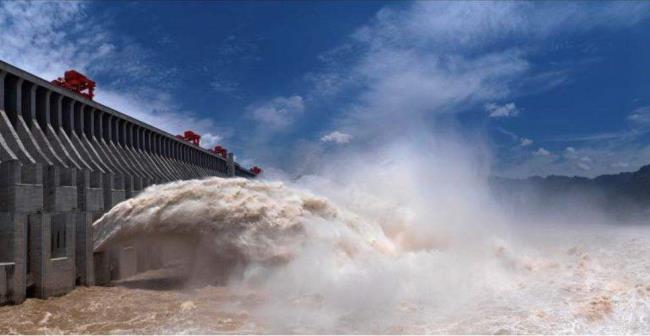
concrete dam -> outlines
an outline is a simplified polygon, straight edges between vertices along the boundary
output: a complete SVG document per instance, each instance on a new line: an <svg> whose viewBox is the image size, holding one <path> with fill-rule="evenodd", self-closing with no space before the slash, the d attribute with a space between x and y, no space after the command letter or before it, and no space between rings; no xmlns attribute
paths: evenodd
<svg viewBox="0 0 650 336"><path fill-rule="evenodd" d="M256 174L234 162L234 154L211 151L102 105L85 96L49 82L4 62L0 62L0 304L19 304L29 297L45 298L64 294L79 286L105 284L114 279L133 274L145 266L138 263L145 253L152 253L151 247L123 246L108 252L93 253L93 222L118 203L136 195L148 185L213 176L254 178Z"/></svg>

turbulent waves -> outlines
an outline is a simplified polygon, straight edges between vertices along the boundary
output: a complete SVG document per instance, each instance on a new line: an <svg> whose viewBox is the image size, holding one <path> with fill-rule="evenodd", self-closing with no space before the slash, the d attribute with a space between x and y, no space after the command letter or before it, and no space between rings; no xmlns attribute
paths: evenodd
<svg viewBox="0 0 650 336"><path fill-rule="evenodd" d="M455 196L472 194L451 178L454 194L442 182L417 194L408 190L408 181L374 179L375 184L362 183L333 189L331 184L311 180L308 190L278 182L212 178L150 187L137 197L121 203L96 222L96 249L150 240L161 248L179 245L195 271L182 273L191 279L202 269L218 280L176 287L132 288L128 286L81 288L66 296L50 300L30 300L18 307L0 307L0 333L112 333L211 333L218 332L263 333L440 333L521 334L650 333L650 229L643 227L532 221L514 221L476 198Z"/></svg>
<svg viewBox="0 0 650 336"><path fill-rule="evenodd" d="M293 259L310 234L309 223L327 223L337 230L353 231L355 240L349 248L353 249L385 246L389 246L380 230L362 221L357 217L340 209L324 198L305 192L290 188L279 182L262 182L244 179L209 178L150 187L137 197L120 203L95 223L95 250L100 250L115 242L163 237L174 237L200 241L201 247L214 254L248 263L271 264L287 262Z"/></svg>

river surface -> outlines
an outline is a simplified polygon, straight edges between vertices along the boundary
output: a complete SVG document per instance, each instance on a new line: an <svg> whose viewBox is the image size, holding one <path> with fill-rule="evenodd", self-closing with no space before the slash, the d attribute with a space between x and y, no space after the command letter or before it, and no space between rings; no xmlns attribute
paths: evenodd
<svg viewBox="0 0 650 336"><path fill-rule="evenodd" d="M533 258L511 259L506 249L497 249L494 255L516 271L497 289L476 293L468 298L460 298L461 306L450 305L448 310L428 307L429 299L394 302L391 307L364 306L367 312L347 311L338 314L327 311L327 297L296 293L281 300L265 289L236 286L189 286L169 272L149 272L111 287L95 287L79 288L64 296L45 300L29 299L21 305L0 307L0 334L45 334L72 333L115 334L226 333L256 333L275 332L298 333L456 333L506 334L515 333L576 334L591 333L620 334L624 333L645 334L650 333L650 246L648 237L637 238L622 233L620 236L600 236L600 246L592 248L580 244L556 251L546 250L547 258ZM303 315L297 314L294 319L269 311L269 306L290 311L299 310L308 314L328 313L327 325L311 325ZM384 317L393 321L386 326Z"/></svg>
<svg viewBox="0 0 650 336"><path fill-rule="evenodd" d="M466 192L467 197L457 197L459 184L453 184L456 192L430 196L435 203L418 202L420 193L406 202L403 190L383 186L373 193L343 190L323 191L324 197L278 182L212 178L151 187L137 197L119 204L95 223L97 250L131 241L152 240L158 247L184 251L176 261L169 257L165 269L149 271L106 287L79 288L64 296L45 300L29 299L21 305L0 307L0 334L26 333L33 334L73 333L82 334L272 333L324 333L541 334L650 334L650 226L603 223L550 222L527 217L516 219L503 215L498 209Z"/></svg>

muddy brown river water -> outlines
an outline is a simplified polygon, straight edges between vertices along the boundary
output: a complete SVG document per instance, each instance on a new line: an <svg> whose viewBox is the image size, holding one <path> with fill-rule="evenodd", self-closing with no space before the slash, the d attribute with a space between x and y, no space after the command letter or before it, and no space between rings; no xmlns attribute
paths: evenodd
<svg viewBox="0 0 650 336"><path fill-rule="evenodd" d="M650 334L650 227L647 222L634 225L539 222L529 218L519 222L464 203L456 209L444 207L410 209L363 194L356 202L335 202L279 183L218 178L151 187L134 199L121 203L94 224L98 230L97 248L127 239L151 238L153 233L172 238L188 250L189 262L175 263L167 257L166 269L144 273L108 287L79 288L64 296L45 300L31 299L20 305L0 307L0 334L203 334L226 333L373 334L377 333L458 334ZM170 248L170 242L162 240L158 246Z"/></svg>
<svg viewBox="0 0 650 336"><path fill-rule="evenodd" d="M474 333L497 334L529 334L533 333L574 334L594 333L605 334L647 334L650 330L650 247L644 238L613 239L606 247L589 250L579 246L562 250L559 258L511 258L507 248L497 248L494 252L495 257L517 269L514 279L503 279L506 285L488 292L475 293L468 298L459 298L462 306L446 305L440 310L427 298L390 302L380 301L381 306L366 302L358 303L366 309L355 309L355 303L345 303L344 309L332 310L332 300L341 301L324 292L320 294L304 293L297 288L284 298L270 292L268 288L247 289L242 286L190 286L171 271L151 271L108 287L79 288L64 296L45 300L29 299L21 305L0 307L0 334L176 334L257 333L425 333L459 334ZM322 323L312 323L310 317Z"/></svg>
<svg viewBox="0 0 650 336"><path fill-rule="evenodd" d="M237 292L224 287L209 286L201 288L187 289L179 288L175 280L156 280L147 282L151 289L136 288L142 285L139 281L111 287L81 287L64 296L45 300L29 299L21 305L0 307L0 334L164 334L187 333L249 333L262 332L251 318L245 307L256 304L260 299L257 295L241 291Z"/></svg>

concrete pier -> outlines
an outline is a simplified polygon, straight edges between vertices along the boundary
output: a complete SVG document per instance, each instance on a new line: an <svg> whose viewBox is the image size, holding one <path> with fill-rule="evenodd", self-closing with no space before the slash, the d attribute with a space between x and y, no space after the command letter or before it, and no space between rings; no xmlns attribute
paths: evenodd
<svg viewBox="0 0 650 336"><path fill-rule="evenodd" d="M0 304L19 304L27 297L45 298L64 294L81 285L105 284L115 277L124 277L149 266L138 265L138 260L148 260L137 253L150 253L151 247L121 246L109 253L93 253L92 223L117 203L135 196L149 185L210 176L231 177L236 176L252 178L253 174L235 162L232 153L225 159L205 149L195 146L159 129L57 86L0 60Z"/></svg>

